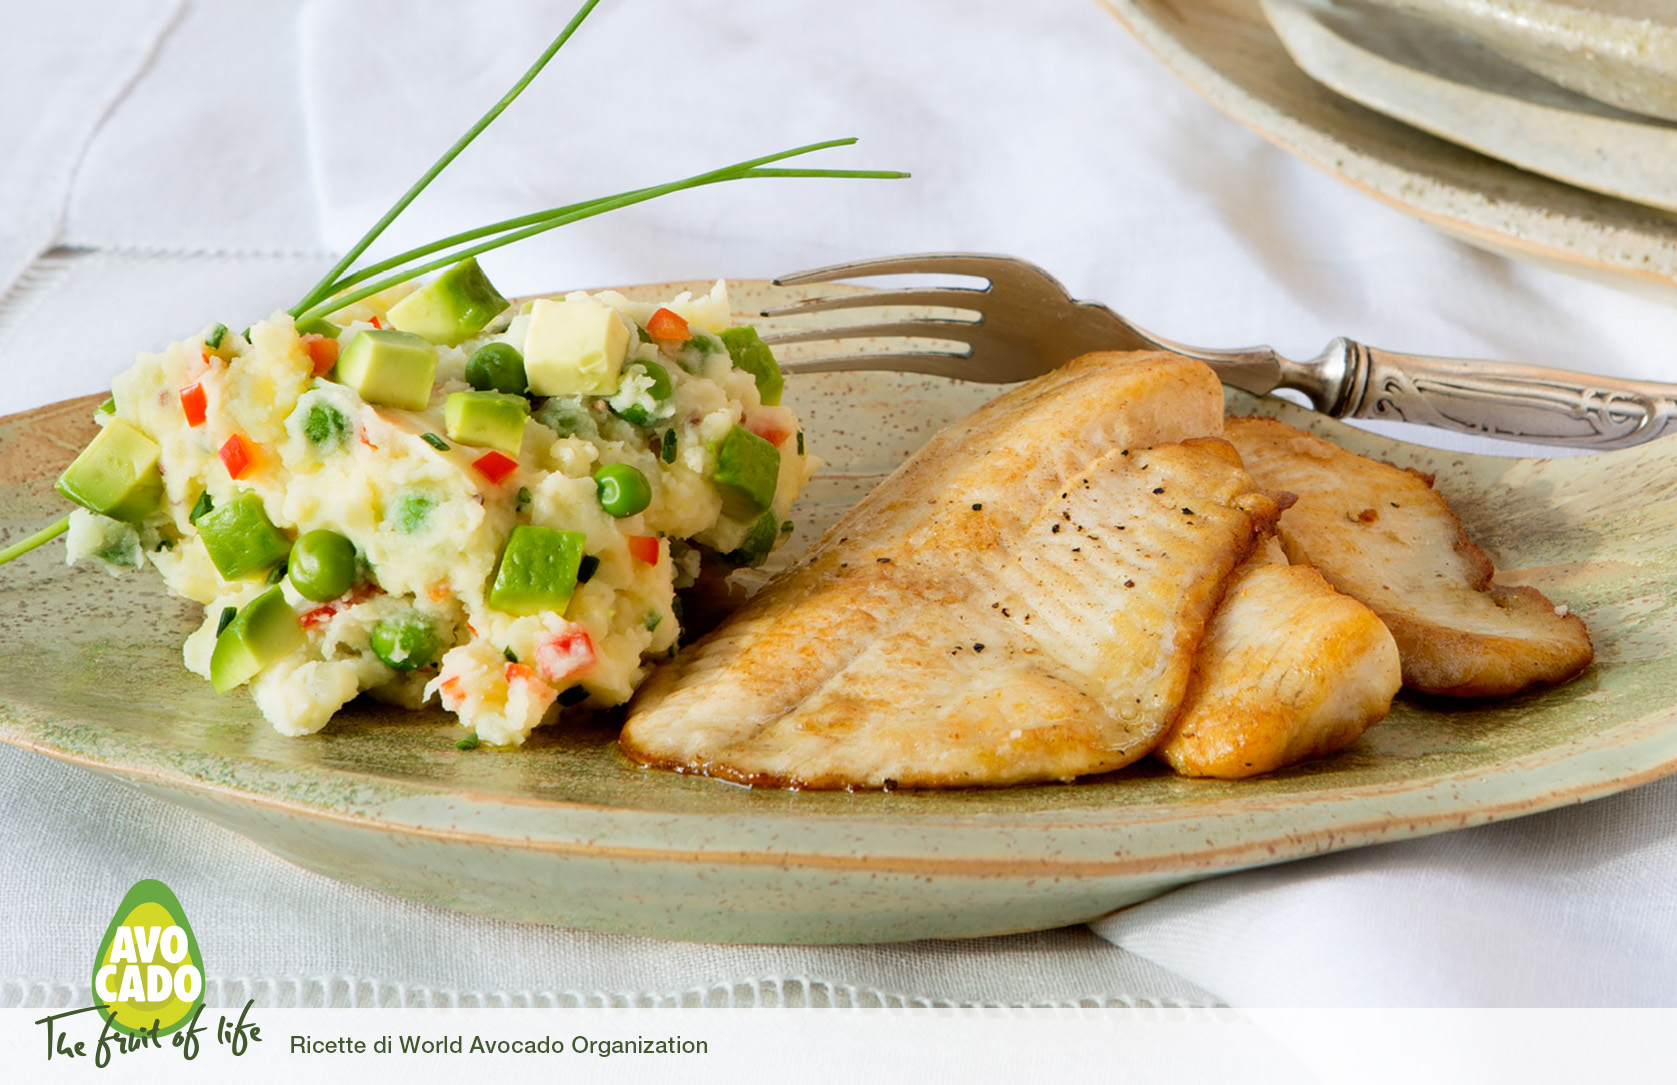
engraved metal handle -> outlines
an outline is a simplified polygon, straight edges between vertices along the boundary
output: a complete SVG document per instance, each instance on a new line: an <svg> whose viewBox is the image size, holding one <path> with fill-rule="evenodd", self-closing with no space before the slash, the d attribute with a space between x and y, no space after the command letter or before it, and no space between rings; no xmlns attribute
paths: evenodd
<svg viewBox="0 0 1677 1085"><path fill-rule="evenodd" d="M1336 339L1314 363L1346 375L1334 402L1319 402L1316 407L1338 417L1404 421L1504 439L1604 450L1640 444L1662 435L1677 415L1677 385L1634 381L1503 362L1421 356L1368 347L1345 339Z"/></svg>

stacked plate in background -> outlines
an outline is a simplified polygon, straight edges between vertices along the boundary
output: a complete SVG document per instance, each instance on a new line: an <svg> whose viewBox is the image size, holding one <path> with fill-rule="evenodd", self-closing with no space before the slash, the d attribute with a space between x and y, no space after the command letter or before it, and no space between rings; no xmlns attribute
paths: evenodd
<svg viewBox="0 0 1677 1085"><path fill-rule="evenodd" d="M1667 0L1106 0L1115 13L1174 70L1211 100L1289 150L1460 237L1499 251L1671 288L1677 285L1677 4Z"/></svg>

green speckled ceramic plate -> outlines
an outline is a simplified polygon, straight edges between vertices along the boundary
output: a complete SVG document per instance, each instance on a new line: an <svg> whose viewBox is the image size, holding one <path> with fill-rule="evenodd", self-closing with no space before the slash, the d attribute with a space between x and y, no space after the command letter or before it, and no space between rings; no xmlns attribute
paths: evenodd
<svg viewBox="0 0 1677 1085"><path fill-rule="evenodd" d="M1391 461L1430 471L1510 580L1531 583L1584 616L1596 637L1598 663L1563 689L1478 707L1402 699L1390 717L1342 754L1249 782L1189 781L1148 765L1073 784L990 791L872 794L762 792L638 768L617 751L612 722L542 734L518 751L458 751L445 716L355 705L320 735L290 740L271 731L242 692L220 697L180 665L179 644L195 623L194 606L170 599L153 574L118 579L66 567L56 543L0 571L0 739L97 770L195 810L310 870L429 903L514 919L684 939L816 943L972 935L1070 924L1213 874L1524 814L1615 792L1677 769L1677 441L1589 457L1534 462L1457 455L1391 442L1268 400L1259 408ZM805 528L830 519L945 421L963 414L997 390L894 375L832 375L793 379L787 391L826 467L797 514ZM13 539L61 513L49 483L90 433L91 398L0 420L0 539ZM790 293L744 283L735 292L744 313Z"/></svg>

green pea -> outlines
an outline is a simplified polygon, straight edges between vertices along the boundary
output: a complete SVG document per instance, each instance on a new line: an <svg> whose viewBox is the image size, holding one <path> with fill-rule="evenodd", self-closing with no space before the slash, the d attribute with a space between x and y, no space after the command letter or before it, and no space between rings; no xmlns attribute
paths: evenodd
<svg viewBox="0 0 1677 1085"><path fill-rule="evenodd" d="M375 624L370 634L370 646L379 659L395 670L406 671L427 665L436 657L440 645L435 631L429 622L417 616L383 619Z"/></svg>
<svg viewBox="0 0 1677 1085"><path fill-rule="evenodd" d="M636 366L643 368L654 383L647 389L647 393L655 402L662 403L668 400L673 393L673 384L667 370L655 361L634 362L624 377L632 376L632 369ZM643 426L647 425L652 421L652 417L645 407L638 403L619 409L608 400L614 412L630 423Z"/></svg>
<svg viewBox="0 0 1677 1085"><path fill-rule="evenodd" d="M634 515L647 508L651 500L651 489L645 475L631 464L607 464L593 474L601 506L614 517L622 518Z"/></svg>
<svg viewBox="0 0 1677 1085"><path fill-rule="evenodd" d="M492 342L479 348L468 359L465 371L466 381L477 391L496 391L508 394L522 395L529 391L523 357L517 349L504 342Z"/></svg>
<svg viewBox="0 0 1677 1085"><path fill-rule="evenodd" d="M334 531L319 529L302 534L294 543L289 559L289 575L293 586L300 595L312 601L323 602L338 598L352 587L356 578L355 548L349 539Z"/></svg>

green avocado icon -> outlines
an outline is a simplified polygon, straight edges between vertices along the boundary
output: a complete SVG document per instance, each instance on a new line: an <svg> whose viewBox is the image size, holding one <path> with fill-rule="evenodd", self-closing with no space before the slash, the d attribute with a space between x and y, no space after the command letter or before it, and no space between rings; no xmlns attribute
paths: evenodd
<svg viewBox="0 0 1677 1085"><path fill-rule="evenodd" d="M203 964L199 946L179 899L163 882L147 878L134 884L120 902L99 946L93 966L93 992L103 1017L117 1030L130 1035L166 1035L185 1025L203 1003Z"/></svg>

